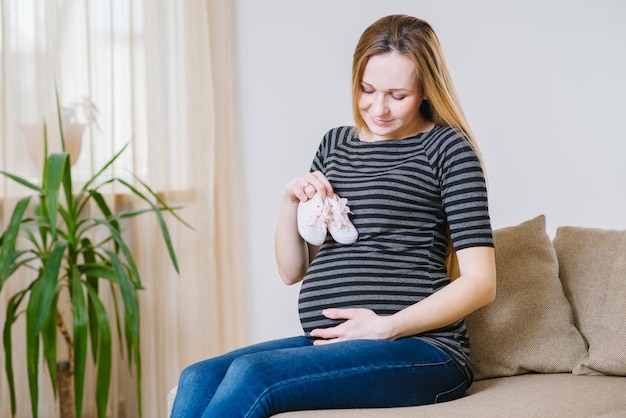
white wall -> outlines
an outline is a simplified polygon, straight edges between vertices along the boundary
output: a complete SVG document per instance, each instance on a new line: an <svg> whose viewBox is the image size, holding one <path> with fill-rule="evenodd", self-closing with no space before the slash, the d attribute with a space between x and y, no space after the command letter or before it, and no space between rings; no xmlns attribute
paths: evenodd
<svg viewBox="0 0 626 418"><path fill-rule="evenodd" d="M273 238L282 187L292 178L307 171L314 152L324 132L333 126L351 123L350 98L351 53L362 30L380 16L395 13L413 14L430 22L440 36L452 75L486 160L490 186L491 217L495 228L515 224L541 213L546 215L551 236L559 225L580 225L607 228L626 228L626 136L623 126L626 113L626 2L619 0L501 0L479 1L387 0L236 0L237 49L237 127L241 150L242 192L245 204L241 209L246 241L247 297L249 313L250 342L300 333L297 317L297 286L287 287L281 283L274 263Z"/></svg>

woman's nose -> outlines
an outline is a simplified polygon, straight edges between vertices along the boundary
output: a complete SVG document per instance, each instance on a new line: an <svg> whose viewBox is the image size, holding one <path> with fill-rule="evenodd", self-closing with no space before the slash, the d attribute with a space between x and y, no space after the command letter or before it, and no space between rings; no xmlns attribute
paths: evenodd
<svg viewBox="0 0 626 418"><path fill-rule="evenodd" d="M381 116L386 114L387 112L387 107L386 98L384 94L376 94L374 96L371 108L371 113L377 116Z"/></svg>

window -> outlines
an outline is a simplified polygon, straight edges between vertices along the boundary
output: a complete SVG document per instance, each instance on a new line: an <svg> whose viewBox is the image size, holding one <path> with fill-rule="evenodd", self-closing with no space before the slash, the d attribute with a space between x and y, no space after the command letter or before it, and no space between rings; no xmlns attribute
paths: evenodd
<svg viewBox="0 0 626 418"><path fill-rule="evenodd" d="M55 86L59 89L61 105L65 110L66 140L69 150L81 152L74 165L74 178L79 181L90 177L127 143L131 144L115 166L115 175L125 177L131 172L143 177L148 171L147 111L144 21L143 4L141 0L82 1L68 0L47 1L29 0L10 0L2 5L0 40L0 67L2 128L0 132L2 168L35 179L40 175L39 165L42 157L43 120L47 121L50 150L60 150L56 109ZM85 130L74 130L83 140L70 147L71 134L67 133L70 120ZM92 103L97 108L96 119L90 124L89 112L85 112L85 103Z"/></svg>

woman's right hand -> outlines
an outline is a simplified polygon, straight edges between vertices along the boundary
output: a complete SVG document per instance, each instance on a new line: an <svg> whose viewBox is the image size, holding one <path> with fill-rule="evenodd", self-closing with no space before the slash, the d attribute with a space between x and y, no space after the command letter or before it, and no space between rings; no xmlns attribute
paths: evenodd
<svg viewBox="0 0 626 418"><path fill-rule="evenodd" d="M295 203L306 201L311 198L317 193L323 199L334 194L332 186L323 173L319 171L315 171L296 178L289 182L283 189L283 197Z"/></svg>
<svg viewBox="0 0 626 418"><path fill-rule="evenodd" d="M333 188L327 178L319 171L304 174L290 181L283 189L281 207L275 237L275 254L279 273L285 283L292 284L301 280L304 276L312 259L318 250L307 244L298 233L297 216L298 204L308 200L318 193L322 199L334 194Z"/></svg>

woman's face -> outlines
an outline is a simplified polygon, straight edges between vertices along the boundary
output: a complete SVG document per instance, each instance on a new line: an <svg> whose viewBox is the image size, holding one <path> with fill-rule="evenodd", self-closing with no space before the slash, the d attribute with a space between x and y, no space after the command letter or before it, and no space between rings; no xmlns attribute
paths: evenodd
<svg viewBox="0 0 626 418"><path fill-rule="evenodd" d="M406 56L393 52L389 54L377 55L370 57L364 70L361 82L361 89L358 99L358 106L362 117L366 123L369 130L362 135L361 140L372 141L392 139L401 139L426 130L431 124L422 120L419 113L419 108L424 97L422 89L417 76L417 71L413 62Z"/></svg>

